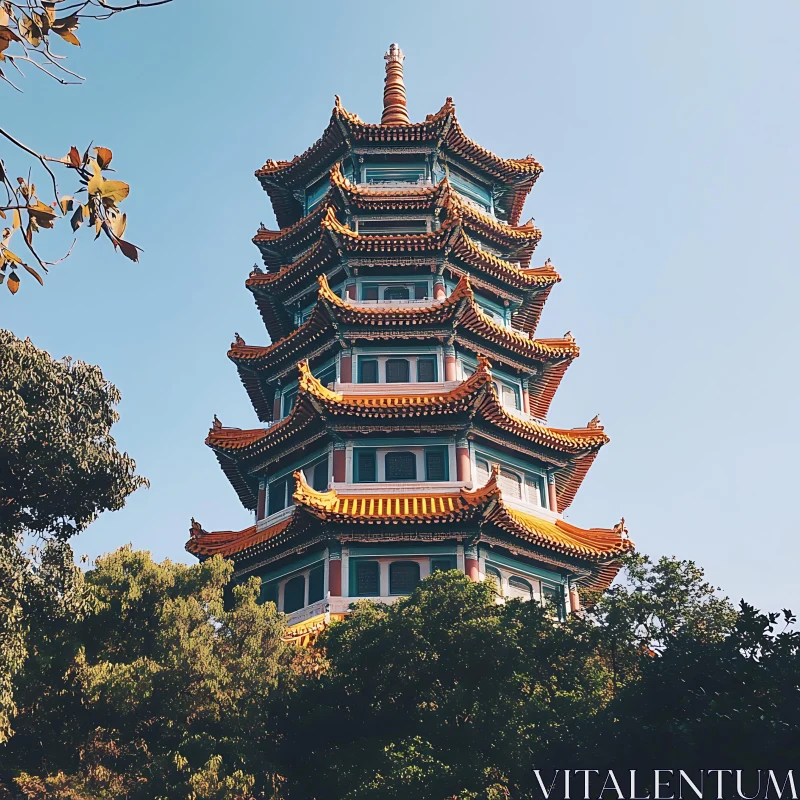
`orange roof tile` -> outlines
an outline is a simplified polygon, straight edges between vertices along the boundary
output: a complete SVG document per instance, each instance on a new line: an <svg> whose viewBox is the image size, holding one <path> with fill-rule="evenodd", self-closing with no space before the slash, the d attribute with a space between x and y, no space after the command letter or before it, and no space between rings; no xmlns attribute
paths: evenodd
<svg viewBox="0 0 800 800"><path fill-rule="evenodd" d="M240 531L207 532L193 520L187 550L199 556L207 557L215 554L246 557L248 551L280 536L285 539L293 529L316 529L315 525L303 524L299 515L307 514L324 524L355 526L398 526L473 521L480 529L489 524L522 541L591 565L589 586L605 589L619 568L618 558L635 547L621 524L612 529L583 529L559 519L554 520L520 510L505 503L497 480L498 474L495 468L486 485L477 489L435 494L406 493L400 494L349 494L331 490L320 493L309 486L302 471L295 473L296 487L293 498L296 507L290 518L259 531L255 525Z"/></svg>

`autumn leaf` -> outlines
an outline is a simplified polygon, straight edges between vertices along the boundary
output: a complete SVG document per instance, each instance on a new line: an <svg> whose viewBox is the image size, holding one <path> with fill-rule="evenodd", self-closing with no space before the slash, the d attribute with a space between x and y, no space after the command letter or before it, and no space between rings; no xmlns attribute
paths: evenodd
<svg viewBox="0 0 800 800"><path fill-rule="evenodd" d="M72 211L74 206L74 198L70 196L64 196L59 199L59 203L63 215L66 215L68 211Z"/></svg>
<svg viewBox="0 0 800 800"><path fill-rule="evenodd" d="M89 162L93 172L93 175L88 182L87 189L89 195L99 194L101 190L104 180L98 163L93 158Z"/></svg>
<svg viewBox="0 0 800 800"><path fill-rule="evenodd" d="M117 242L121 251L126 257L135 262L138 262L138 248L134 245L126 241L119 239Z"/></svg>
<svg viewBox="0 0 800 800"><path fill-rule="evenodd" d="M18 24L18 29L25 39L34 47L38 47L41 43L41 37L42 33L39 25L26 15L23 15Z"/></svg>
<svg viewBox="0 0 800 800"><path fill-rule="evenodd" d="M79 227L83 224L84 218L84 206L80 206L76 208L70 219L70 222L73 232L78 230Z"/></svg>
<svg viewBox="0 0 800 800"><path fill-rule="evenodd" d="M12 294L16 294L18 290L20 283L19 277L17 275L13 270L8 277L7 284L8 288Z"/></svg>
<svg viewBox="0 0 800 800"><path fill-rule="evenodd" d="M21 227L22 223L21 221L21 217L19 209L14 209L12 216L12 229L16 230Z"/></svg>
<svg viewBox="0 0 800 800"><path fill-rule="evenodd" d="M80 154L76 147L72 146L69 152L67 157L71 165L76 168L80 167L82 162Z"/></svg>
<svg viewBox="0 0 800 800"><path fill-rule="evenodd" d="M105 180L102 184L100 189L101 197L115 202L120 202L128 196L130 189L129 185L121 181L113 180Z"/></svg>
<svg viewBox="0 0 800 800"><path fill-rule="evenodd" d="M22 264L22 261L19 256L6 248L2 253L5 260L11 263Z"/></svg>
<svg viewBox="0 0 800 800"><path fill-rule="evenodd" d="M23 266L29 274L30 273L39 283L39 284L43 286L43 280L39 274L32 268L27 265L28 264L23 264Z"/></svg>
<svg viewBox="0 0 800 800"><path fill-rule="evenodd" d="M31 217L40 227L49 228L53 228L56 215L55 210L41 202L37 200L36 204L27 208Z"/></svg>
<svg viewBox="0 0 800 800"><path fill-rule="evenodd" d="M66 31L62 32L56 31L61 38L65 41L76 46L80 46L80 42L76 35L70 31Z"/></svg>
<svg viewBox="0 0 800 800"><path fill-rule="evenodd" d="M109 217L109 221L111 229L117 239L121 239L124 234L126 226L126 214L115 214Z"/></svg>
<svg viewBox="0 0 800 800"><path fill-rule="evenodd" d="M95 147L94 149L97 155L97 161L101 169L107 168L112 159L112 152L110 149L103 147Z"/></svg>

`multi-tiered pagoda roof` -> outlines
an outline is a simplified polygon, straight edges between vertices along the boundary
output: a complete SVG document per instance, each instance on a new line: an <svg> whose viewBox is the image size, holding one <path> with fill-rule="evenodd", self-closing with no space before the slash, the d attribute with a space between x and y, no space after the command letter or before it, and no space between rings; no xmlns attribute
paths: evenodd
<svg viewBox="0 0 800 800"><path fill-rule="evenodd" d="M620 556L633 547L621 524L607 529L580 529L563 518L607 436L597 418L581 428L557 429L546 422L552 399L579 349L572 335L546 339L536 335L544 304L560 277L551 263L532 265L542 233L531 221L519 224L524 201L543 169L534 158L502 159L469 139L459 125L452 100L420 123L411 123L407 113L401 51L395 44L388 51L382 123L369 125L344 109L337 96L330 122L317 143L289 161L269 161L255 173L272 202L279 230L260 228L253 239L264 261L245 280L263 320L270 343L248 344L237 335L228 352L263 426L246 429L224 427L216 418L206 440L244 506L255 511L255 524L242 531L208 532L193 522L187 549L202 559L217 554L234 559L237 576L261 575L265 599L273 599L304 635L364 595L388 600L411 591L416 580L435 569L458 568L477 580L493 577L502 597L520 596L578 607L578 588L604 589L617 573Z"/></svg>

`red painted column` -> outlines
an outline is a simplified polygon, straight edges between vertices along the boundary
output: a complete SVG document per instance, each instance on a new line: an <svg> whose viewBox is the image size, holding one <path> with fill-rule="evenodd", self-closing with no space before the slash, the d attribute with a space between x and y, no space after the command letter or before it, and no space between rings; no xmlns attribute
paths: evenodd
<svg viewBox="0 0 800 800"><path fill-rule="evenodd" d="M330 596L341 596L342 592L341 569L342 564L341 559L341 555L335 556L332 554L329 561L329 592Z"/></svg>
<svg viewBox="0 0 800 800"><path fill-rule="evenodd" d="M337 483L343 483L346 479L346 451L343 447L338 449L335 445L333 453L333 481Z"/></svg>
<svg viewBox="0 0 800 800"><path fill-rule="evenodd" d="M266 488L262 485L259 486L257 501L257 508L256 517L257 521L264 519L265 515L266 501Z"/></svg>
<svg viewBox="0 0 800 800"><path fill-rule="evenodd" d="M451 346L447 346L444 350L445 373L444 377L445 381L456 381L456 362L455 349Z"/></svg>
<svg viewBox="0 0 800 800"><path fill-rule="evenodd" d="M459 443L456 447L456 457L457 479L459 481L467 482L471 481L471 466L468 447L464 444Z"/></svg>
<svg viewBox="0 0 800 800"><path fill-rule="evenodd" d="M523 384L522 393L522 410L526 413L530 414L530 399L529 390L527 384Z"/></svg>
<svg viewBox="0 0 800 800"><path fill-rule="evenodd" d="M352 356L348 354L340 354L339 366L340 382L345 383L352 383Z"/></svg>
<svg viewBox="0 0 800 800"><path fill-rule="evenodd" d="M355 283L347 284L346 290L348 299L355 300L357 299L357 292L356 294L357 287Z"/></svg>
<svg viewBox="0 0 800 800"><path fill-rule="evenodd" d="M436 282L434 285L434 300L440 300L445 299L446 295L446 290L444 282Z"/></svg>
<svg viewBox="0 0 800 800"><path fill-rule="evenodd" d="M464 562L465 566L465 573L469 579L475 582L480 581L480 571L477 547L469 547L465 549L465 558Z"/></svg>
<svg viewBox="0 0 800 800"><path fill-rule="evenodd" d="M570 611L573 613L578 613L581 609L581 605L578 591L576 587L571 587L569 592L570 606Z"/></svg>
<svg viewBox="0 0 800 800"><path fill-rule="evenodd" d="M555 480L555 475L552 473L548 473L548 492L549 506L550 510L557 513L559 511L557 494Z"/></svg>

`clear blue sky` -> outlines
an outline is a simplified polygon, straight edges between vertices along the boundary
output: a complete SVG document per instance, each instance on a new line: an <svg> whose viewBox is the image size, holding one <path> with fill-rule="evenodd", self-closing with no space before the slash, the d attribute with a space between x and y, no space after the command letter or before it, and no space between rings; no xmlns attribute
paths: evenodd
<svg viewBox="0 0 800 800"><path fill-rule="evenodd" d="M29 78L23 97L4 91L4 124L40 149L57 154L90 141L113 148L120 178L131 181L128 238L145 248L140 266L113 255L108 245L83 236L71 260L54 268L43 289L27 280L16 298L0 292L0 323L52 352L97 363L124 394L116 437L152 482L119 513L105 515L76 540L76 551L95 555L129 541L159 558L189 559L183 548L192 514L211 530L243 527L251 522L203 441L214 413L228 426L258 424L226 351L236 330L251 344L268 340L244 281L258 254L250 240L262 220L272 227L275 218L252 172L268 158L289 158L314 142L328 121L335 93L366 121L379 120L385 48L397 40L406 53L405 75L412 120L436 111L450 94L466 134L504 157L535 156L546 167L525 208L545 233L535 261L550 257L564 278L548 301L539 335L575 334L583 351L562 384L550 421L561 426L582 425L599 411L612 441L601 453L568 515L578 525L611 525L623 515L640 550L695 559L734 600L743 596L762 607L799 606L797 498L798 290L800 7L796 2L525 2L281 3L247 0L221 6L208 0L177 0L169 7L129 14L79 31L84 48L70 51L71 66L89 78L83 87L62 88Z"/></svg>

